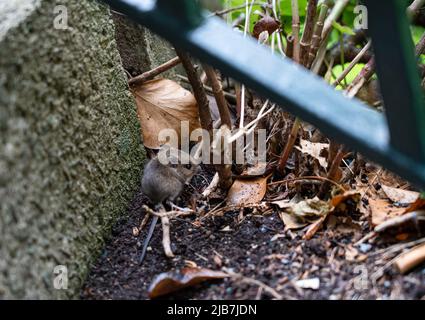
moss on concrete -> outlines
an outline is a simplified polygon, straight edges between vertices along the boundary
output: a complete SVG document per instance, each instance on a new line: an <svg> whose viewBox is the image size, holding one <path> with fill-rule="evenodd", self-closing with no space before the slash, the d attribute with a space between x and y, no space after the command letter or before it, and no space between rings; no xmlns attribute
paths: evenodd
<svg viewBox="0 0 425 320"><path fill-rule="evenodd" d="M117 217L123 214L137 186L144 154L141 143L134 101L129 93L114 38L114 27L107 9L96 2L68 0L55 1L41 0L39 6L17 26L8 31L0 44L0 298L55 298L76 297L91 262L98 256L104 237ZM56 265L66 265L69 271L69 290L53 289L53 270ZM53 29L54 5L64 5L69 9L69 30Z"/></svg>

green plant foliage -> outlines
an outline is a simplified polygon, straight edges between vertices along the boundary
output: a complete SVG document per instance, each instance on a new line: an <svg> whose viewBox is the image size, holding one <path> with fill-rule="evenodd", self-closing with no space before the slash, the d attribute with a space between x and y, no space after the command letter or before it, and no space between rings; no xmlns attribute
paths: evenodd
<svg viewBox="0 0 425 320"><path fill-rule="evenodd" d="M354 7L360 4L360 0L350 0L341 17L338 21L333 23L333 28L329 36L327 46L328 49L337 45L341 40L341 35L346 36L355 35L354 23L356 18ZM284 35L292 33L292 0L276 0L278 8L279 16ZM260 5L254 5L250 17L249 32L252 32L254 24L259 20L264 12ZM308 0L298 0L301 34L302 34L304 25ZM418 43L425 31L425 28L417 26L412 26L411 30L413 42ZM220 0L224 7L228 8L237 7L245 4L247 0ZM245 9L234 10L229 16L228 21L230 23L245 15ZM350 83L358 73L363 68L364 64L359 64L347 75L347 83ZM339 76L343 70L342 66L334 66L332 80ZM421 55L421 62L425 64L425 55ZM255 0L256 3L267 2L264 0ZM319 1L319 6L324 1ZM248 0L249 5L252 0ZM329 0L329 2L334 2L334 0ZM272 16L272 11L268 13ZM243 19L241 28L243 28Z"/></svg>
<svg viewBox="0 0 425 320"><path fill-rule="evenodd" d="M347 26L344 26L339 23L335 21L333 22L332 23L333 27L338 31L343 34L351 35L355 35L355 33L353 29Z"/></svg>

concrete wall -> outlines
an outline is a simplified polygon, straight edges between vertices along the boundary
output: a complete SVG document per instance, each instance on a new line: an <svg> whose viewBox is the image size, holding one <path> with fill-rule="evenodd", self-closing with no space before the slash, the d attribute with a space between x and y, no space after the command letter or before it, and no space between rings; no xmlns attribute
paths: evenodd
<svg viewBox="0 0 425 320"><path fill-rule="evenodd" d="M137 187L144 154L141 143L134 101L129 92L114 37L114 28L109 11L96 2L88 0L16 0L12 1L0 1L0 298L55 298L76 297L92 261L98 256L105 237L118 216L124 214L128 203ZM65 265L69 272L68 290L53 289L53 268L58 265ZM53 29L53 22L57 14L54 10L56 5L65 5L68 10L68 30Z"/></svg>
<svg viewBox="0 0 425 320"><path fill-rule="evenodd" d="M118 47L122 60L123 66L131 76L135 76L152 69L162 64L175 57L176 53L170 44L147 29L135 23L119 13L113 13L112 15L116 28L116 38ZM161 74L161 77L165 77L170 79L179 80L176 76L176 69L180 73L184 73L182 66L178 66Z"/></svg>

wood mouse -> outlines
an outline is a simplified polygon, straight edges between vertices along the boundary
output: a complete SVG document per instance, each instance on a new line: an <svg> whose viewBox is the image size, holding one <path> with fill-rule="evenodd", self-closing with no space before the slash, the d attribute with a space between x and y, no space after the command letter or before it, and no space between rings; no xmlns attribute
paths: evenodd
<svg viewBox="0 0 425 320"><path fill-rule="evenodd" d="M143 193L148 197L155 206L155 210L161 210L165 211L163 204L165 202L172 203L181 193L186 183L190 182L191 179L198 169L198 167L190 158L190 163L186 164L181 164L181 155L182 151L179 151L179 156L174 155L170 157L170 163L164 165L158 156L155 157L150 160L145 167L141 183ZM146 238L143 247L139 262L142 263L145 257L148 246L153 234L159 216L155 216L154 215Z"/></svg>

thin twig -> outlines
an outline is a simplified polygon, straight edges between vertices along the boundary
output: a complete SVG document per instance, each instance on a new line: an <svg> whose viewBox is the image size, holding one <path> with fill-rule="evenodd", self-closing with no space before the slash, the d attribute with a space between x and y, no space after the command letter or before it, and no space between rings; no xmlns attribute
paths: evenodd
<svg viewBox="0 0 425 320"><path fill-rule="evenodd" d="M199 116L201 125L203 129L208 131L212 138L212 120L209 106L209 102L203 85L189 56L186 52L176 49L177 54L179 57L185 69L190 83L192 87L195 98L198 104Z"/></svg>
<svg viewBox="0 0 425 320"><path fill-rule="evenodd" d="M161 221L163 233L163 246L165 255L169 258L173 258L175 256L174 255L171 248L170 231L170 225L169 218L165 216L163 217L161 217Z"/></svg>
<svg viewBox="0 0 425 320"><path fill-rule="evenodd" d="M335 181L336 183L338 170L343 159L346 153L343 146L341 146L332 163L330 167L330 169L328 173L328 180ZM328 192L329 188L329 183L323 183L319 191L319 197L322 197Z"/></svg>
<svg viewBox="0 0 425 320"><path fill-rule="evenodd" d="M163 234L163 240L162 240L164 252L167 257L170 258L175 257L171 249L170 230L170 217L175 218L182 215L190 215L194 213L192 210L178 211L161 211L157 212L151 209L147 206L143 204L143 209L149 214L160 217L162 226Z"/></svg>
<svg viewBox="0 0 425 320"><path fill-rule="evenodd" d="M176 66L181 62L179 57L176 57L155 68L149 71L142 73L142 74L132 78L128 81L128 85L133 86L139 84L152 79L158 75Z"/></svg>
<svg viewBox="0 0 425 320"><path fill-rule="evenodd" d="M325 177L317 176L302 176L302 177L287 179L282 180L274 182L269 183L266 185L270 186L280 184L293 182L307 180L316 180L328 182L338 187L341 191L346 192L347 190L342 186L336 182Z"/></svg>
<svg viewBox="0 0 425 320"><path fill-rule="evenodd" d="M399 244L394 245L390 247L381 249L376 251L369 254L368 257L370 257L383 254L388 255L392 254L396 254L401 251L423 243L425 243L425 237L420 239L405 243Z"/></svg>
<svg viewBox="0 0 425 320"><path fill-rule="evenodd" d="M375 72L375 59L373 56L358 74L345 91L347 96L351 98L355 96L356 96L359 91L368 80L372 77Z"/></svg>
<svg viewBox="0 0 425 320"><path fill-rule="evenodd" d="M211 13L210 16L222 16L231 12L240 10L246 8L247 4L246 3L241 5L233 7L232 7ZM267 3L265 2L254 2L253 6L260 6L267 5Z"/></svg>
<svg viewBox="0 0 425 320"><path fill-rule="evenodd" d="M355 66L369 50L371 46L371 41L369 41L366 45L352 61L347 67L334 82L332 85L335 86L341 83L342 80L346 78L346 77Z"/></svg>
<svg viewBox="0 0 425 320"><path fill-rule="evenodd" d="M228 101L232 103L236 103L237 95L233 94L223 90L223 93L225 97ZM213 88L207 85L203 84L204 89L208 92L212 94L213 94ZM186 77L181 75L177 75L177 77L185 82L190 83L189 79Z"/></svg>
<svg viewBox="0 0 425 320"><path fill-rule="evenodd" d="M268 99L258 114L256 118L249 123L244 127L239 129L238 130L233 136L229 137L228 142L229 143L231 143L235 141L239 138L244 135L247 135L253 131L260 120L261 120L267 115L275 109L275 105L274 105L269 109L265 112L264 111L265 108L268 104Z"/></svg>
<svg viewBox="0 0 425 320"><path fill-rule="evenodd" d="M299 118L295 118L289 137L278 163L278 172L283 173L285 169L287 162L292 151L298 136L298 134L301 122Z"/></svg>
<svg viewBox="0 0 425 320"><path fill-rule="evenodd" d="M211 66L203 64L203 68L211 85L215 98L219 112L222 125L226 125L230 129L232 129L232 125L230 113L225 96L223 92L222 85L218 78L215 70Z"/></svg>

